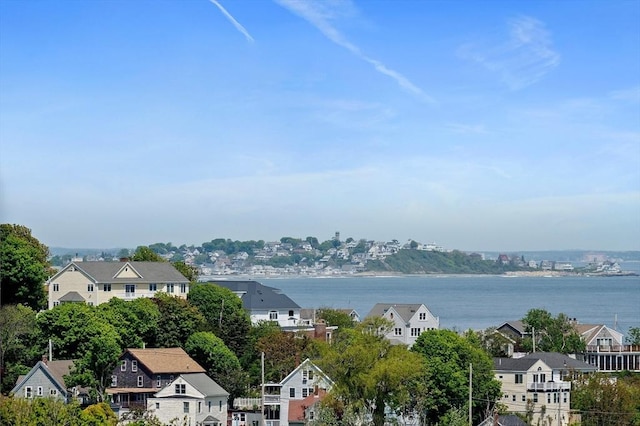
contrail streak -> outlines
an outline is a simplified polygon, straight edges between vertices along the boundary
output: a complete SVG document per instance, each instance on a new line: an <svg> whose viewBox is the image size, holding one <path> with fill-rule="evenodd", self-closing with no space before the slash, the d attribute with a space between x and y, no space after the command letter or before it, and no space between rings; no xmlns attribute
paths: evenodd
<svg viewBox="0 0 640 426"><path fill-rule="evenodd" d="M249 42L254 42L253 38L248 32L217 0L210 0L210 2L217 6L227 19L234 25L236 29L242 33Z"/></svg>

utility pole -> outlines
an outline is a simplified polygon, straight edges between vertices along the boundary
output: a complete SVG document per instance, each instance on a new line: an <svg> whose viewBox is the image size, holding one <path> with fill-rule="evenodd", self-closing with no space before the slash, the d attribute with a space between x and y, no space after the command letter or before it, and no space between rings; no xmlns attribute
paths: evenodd
<svg viewBox="0 0 640 426"><path fill-rule="evenodd" d="M473 372L472 365L470 362L469 369L469 393L468 397L469 411L468 417L469 426L472 426L472 382Z"/></svg>
<svg viewBox="0 0 640 426"><path fill-rule="evenodd" d="M264 372L264 359L265 355L264 352L261 352L261 426L265 426L265 393Z"/></svg>
<svg viewBox="0 0 640 426"><path fill-rule="evenodd" d="M536 348L535 333L535 327L532 327L532 336L533 346L533 350L534 354L536 352Z"/></svg>

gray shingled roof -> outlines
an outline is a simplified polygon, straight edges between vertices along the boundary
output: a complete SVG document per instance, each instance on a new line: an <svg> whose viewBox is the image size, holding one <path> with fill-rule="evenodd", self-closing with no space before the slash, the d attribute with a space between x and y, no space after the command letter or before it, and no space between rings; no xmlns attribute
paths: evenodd
<svg viewBox="0 0 640 426"><path fill-rule="evenodd" d="M62 302L85 302L85 300L79 293L75 291L71 291L60 297L59 301Z"/></svg>
<svg viewBox="0 0 640 426"><path fill-rule="evenodd" d="M405 322L409 322L410 320L415 314L422 304L400 304L378 303L372 308L367 317L382 317L392 306Z"/></svg>
<svg viewBox="0 0 640 426"><path fill-rule="evenodd" d="M541 360L546 364L553 369L567 369L581 371L597 371L596 367L563 354L555 352L534 352L523 357L524 359Z"/></svg>
<svg viewBox="0 0 640 426"><path fill-rule="evenodd" d="M243 307L250 311L254 311L274 309L300 309L300 306L287 296L281 293L279 289L266 286L256 281L209 281L209 283L230 289L234 293L241 293L240 297L243 303Z"/></svg>
<svg viewBox="0 0 640 426"><path fill-rule="evenodd" d="M190 282L169 262L116 262L91 261L87 262L78 262L73 264L77 269L83 272L97 283L115 283L119 282L134 283L161 283L165 282L176 283L186 283ZM142 277L140 278L113 278L127 263ZM66 266L61 272L67 268Z"/></svg>
<svg viewBox="0 0 640 426"><path fill-rule="evenodd" d="M529 370L533 366L537 360L535 359L515 358L493 358L495 371L506 371L525 372Z"/></svg>
<svg viewBox="0 0 640 426"><path fill-rule="evenodd" d="M204 373L194 373L192 374L182 374L181 377L195 388L206 396L219 396L223 395L227 396L230 394L212 379Z"/></svg>

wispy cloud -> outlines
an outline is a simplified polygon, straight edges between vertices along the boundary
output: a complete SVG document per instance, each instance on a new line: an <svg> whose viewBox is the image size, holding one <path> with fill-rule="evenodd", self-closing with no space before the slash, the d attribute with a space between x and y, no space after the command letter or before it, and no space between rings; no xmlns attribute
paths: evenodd
<svg viewBox="0 0 640 426"><path fill-rule="evenodd" d="M235 27L238 31L242 33L249 42L254 42L253 37L249 33L230 13L216 0L210 0L211 3L218 7L223 14Z"/></svg>
<svg viewBox="0 0 640 426"><path fill-rule="evenodd" d="M312 0L273 0L278 4L306 20L314 26L330 40L336 44L346 49L360 59L372 65L376 71L393 79L405 90L430 103L436 102L420 88L414 84L406 77L400 73L394 70L389 68L380 61L368 56L357 46L349 41L335 26L333 22L337 17L345 15L340 13L343 8L352 6L350 2L343 2Z"/></svg>
<svg viewBox="0 0 640 426"><path fill-rule="evenodd" d="M610 92L609 96L611 99L618 100L626 101L636 103L640 103L640 86L636 86L628 89L619 90Z"/></svg>
<svg viewBox="0 0 640 426"><path fill-rule="evenodd" d="M473 42L461 46L458 52L461 57L477 62L489 70L498 73L506 84L513 90L518 90L528 86L534 84L559 65L561 55L554 50L550 34L543 23L533 18L524 16L509 20L509 39L501 43L491 44Z"/></svg>

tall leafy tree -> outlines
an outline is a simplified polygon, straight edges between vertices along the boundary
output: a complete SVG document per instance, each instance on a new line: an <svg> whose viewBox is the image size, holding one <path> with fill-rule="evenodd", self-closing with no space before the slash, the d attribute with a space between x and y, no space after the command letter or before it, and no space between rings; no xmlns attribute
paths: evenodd
<svg viewBox="0 0 640 426"><path fill-rule="evenodd" d="M111 298L108 303L101 304L97 308L99 314L103 317L105 321L113 325L120 336L122 345L122 349L131 348L139 348L146 344L150 344L156 341L157 337L160 317L160 312L158 306L151 299L145 298L139 298L129 301L125 301L118 298Z"/></svg>
<svg viewBox="0 0 640 426"><path fill-rule="evenodd" d="M142 261L161 262L166 261L159 255L147 246L139 246L136 250L131 258L132 261Z"/></svg>
<svg viewBox="0 0 640 426"><path fill-rule="evenodd" d="M187 296L190 303L199 309L206 319L209 330L224 341L225 345L231 349L240 358L246 346L246 340L251 326L251 322L248 313L243 307L241 299L228 289L211 283L193 283Z"/></svg>
<svg viewBox="0 0 640 426"><path fill-rule="evenodd" d="M169 295L165 293L157 293L153 300L158 307L160 315L158 323L158 331L155 342L149 346L156 347L183 347L188 337L192 334L206 329L206 320L198 308L190 304L188 300Z"/></svg>
<svg viewBox="0 0 640 426"><path fill-rule="evenodd" d="M44 287L45 281L52 273L48 260L49 251L47 246L43 244L31 235L31 230L21 225L0 224L0 305L20 303L29 306L36 311L46 307L46 293Z"/></svg>
<svg viewBox="0 0 640 426"><path fill-rule="evenodd" d="M230 393L230 401L243 393L247 383L248 376L242 370L238 359L234 353L226 346L222 340L210 332L198 332L191 335L188 339L185 345L185 351L203 367L207 370L208 375L226 390Z"/></svg>
<svg viewBox="0 0 640 426"><path fill-rule="evenodd" d="M528 334L523 341L523 347L528 351L533 350L533 339L535 339L535 351L558 352L566 354L584 352L585 348L585 342L572 324L569 317L562 313L559 314L555 317L546 310L534 308L528 311L522 321Z"/></svg>
<svg viewBox="0 0 640 426"><path fill-rule="evenodd" d="M392 346L384 336L390 325L376 319L375 323L367 321L360 324L354 329L348 329L341 333L334 343L324 347L323 357L317 362L335 383L331 393L333 398L328 401L336 413L349 413L362 421L370 417L376 426L385 425L387 409L396 412L404 411L410 403L410 384L419 378L423 368L423 359L415 353L409 352L405 346Z"/></svg>
<svg viewBox="0 0 640 426"><path fill-rule="evenodd" d="M281 334L281 329L277 322L271 321L262 321L252 325L247 336L245 347L240 358L240 362L242 367L249 375L250 384L257 386L261 383L261 352L258 343L263 338L267 341L273 336Z"/></svg>
<svg viewBox="0 0 640 426"><path fill-rule="evenodd" d="M35 326L36 312L27 306L19 305L5 305L0 308L0 380L2 384L1 392L8 393L15 384L18 375L22 374L29 370L35 361L40 357L40 353L32 347L36 330Z"/></svg>
<svg viewBox="0 0 640 426"><path fill-rule="evenodd" d="M572 408L581 411L581 425L586 426L610 426L627 425L636 426L640 425L640 377L632 375L615 379L601 373L596 373L583 376L576 381L571 396Z"/></svg>
<svg viewBox="0 0 640 426"><path fill-rule="evenodd" d="M186 263L182 260L172 262L173 266L184 276L191 282L197 282L199 275L199 271L197 267Z"/></svg>
<svg viewBox="0 0 640 426"><path fill-rule="evenodd" d="M471 364L473 371L471 386L473 398L473 416L476 423L483 420L501 395L501 384L494 379L493 364L492 359L482 348L478 338L472 333L462 336L451 330L429 330L421 334L416 341L411 350L424 358L426 365L423 378L415 393L416 399L416 407L429 422L436 423L452 409L468 408L469 374Z"/></svg>

